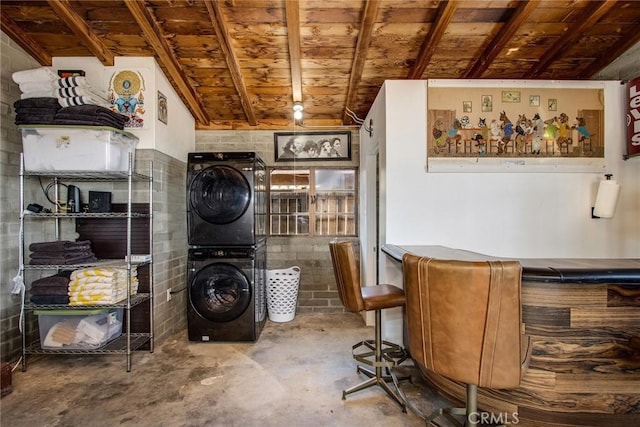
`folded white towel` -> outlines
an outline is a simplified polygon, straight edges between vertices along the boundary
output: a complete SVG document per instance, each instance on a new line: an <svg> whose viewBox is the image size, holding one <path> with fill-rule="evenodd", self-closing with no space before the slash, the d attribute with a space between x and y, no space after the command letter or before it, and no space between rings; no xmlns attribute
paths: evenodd
<svg viewBox="0 0 640 427"><path fill-rule="evenodd" d="M102 343L102 341L91 337L87 335L81 331L77 331L76 336L75 344L79 346L91 348L99 347Z"/></svg>
<svg viewBox="0 0 640 427"><path fill-rule="evenodd" d="M24 93L21 94L21 99L44 97L56 98L56 93L55 89L48 89L50 90L22 92Z"/></svg>
<svg viewBox="0 0 640 427"><path fill-rule="evenodd" d="M107 315L102 316L89 316L81 320L78 325L77 330L82 333L91 338L89 342L97 344L106 340L109 332L109 327Z"/></svg>
<svg viewBox="0 0 640 427"><path fill-rule="evenodd" d="M13 81L18 84L30 81L54 81L58 80L58 76L52 71L51 67L40 67L38 68L14 72L12 76Z"/></svg>
<svg viewBox="0 0 640 427"><path fill-rule="evenodd" d="M55 90L56 88L53 82L49 81L31 81L27 82L19 83L19 87L22 92L45 91Z"/></svg>

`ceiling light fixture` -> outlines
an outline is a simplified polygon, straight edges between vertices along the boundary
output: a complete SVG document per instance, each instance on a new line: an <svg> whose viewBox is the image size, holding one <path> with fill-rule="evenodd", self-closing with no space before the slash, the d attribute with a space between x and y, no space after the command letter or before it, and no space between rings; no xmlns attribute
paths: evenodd
<svg viewBox="0 0 640 427"><path fill-rule="evenodd" d="M300 102L294 102L293 107L292 107L294 112L293 114L294 120L300 121L303 117L303 112L304 108L302 103Z"/></svg>

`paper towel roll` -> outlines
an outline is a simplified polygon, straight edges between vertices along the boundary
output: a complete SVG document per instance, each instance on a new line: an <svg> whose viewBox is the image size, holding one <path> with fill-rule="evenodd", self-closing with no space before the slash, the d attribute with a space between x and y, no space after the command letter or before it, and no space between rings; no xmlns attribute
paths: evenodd
<svg viewBox="0 0 640 427"><path fill-rule="evenodd" d="M620 187L616 180L602 180L599 185L594 208L594 215L601 218L611 218L614 214Z"/></svg>

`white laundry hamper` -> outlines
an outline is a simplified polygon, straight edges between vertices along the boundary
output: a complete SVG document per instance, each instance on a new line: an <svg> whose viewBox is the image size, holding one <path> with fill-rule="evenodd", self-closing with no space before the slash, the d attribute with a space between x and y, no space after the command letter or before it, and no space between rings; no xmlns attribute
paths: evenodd
<svg viewBox="0 0 640 427"><path fill-rule="evenodd" d="M296 309L301 269L297 265L286 269L270 270L267 271L267 306L269 319L274 322L287 322L293 320Z"/></svg>

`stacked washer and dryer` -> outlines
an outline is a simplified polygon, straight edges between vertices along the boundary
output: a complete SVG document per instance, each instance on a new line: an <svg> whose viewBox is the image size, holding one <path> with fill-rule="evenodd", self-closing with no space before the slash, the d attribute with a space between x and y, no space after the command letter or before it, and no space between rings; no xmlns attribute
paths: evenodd
<svg viewBox="0 0 640 427"><path fill-rule="evenodd" d="M253 152L201 152L188 154L187 177L188 268L187 286L188 292L187 312L189 340L202 342L229 341L257 341L266 320L266 168L264 162Z"/></svg>

